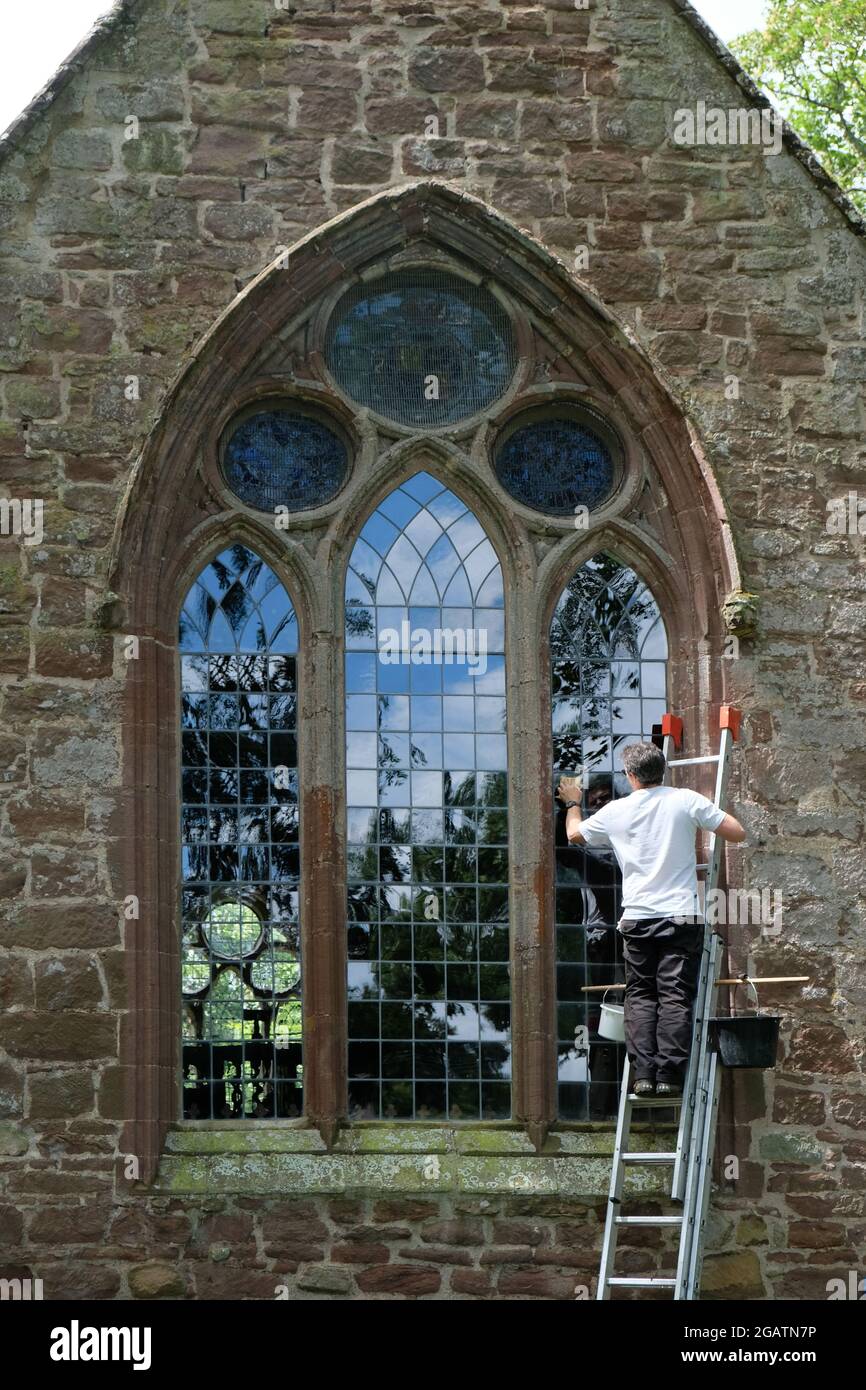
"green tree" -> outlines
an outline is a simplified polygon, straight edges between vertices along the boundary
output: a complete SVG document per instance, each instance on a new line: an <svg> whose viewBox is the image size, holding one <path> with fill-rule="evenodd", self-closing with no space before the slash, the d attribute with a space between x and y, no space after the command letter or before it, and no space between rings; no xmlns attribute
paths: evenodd
<svg viewBox="0 0 866 1390"><path fill-rule="evenodd" d="M730 46L754 80L772 97L776 105L819 157L824 166L862 211L866 212L866 0L772 0L763 29L748 32Z"/></svg>

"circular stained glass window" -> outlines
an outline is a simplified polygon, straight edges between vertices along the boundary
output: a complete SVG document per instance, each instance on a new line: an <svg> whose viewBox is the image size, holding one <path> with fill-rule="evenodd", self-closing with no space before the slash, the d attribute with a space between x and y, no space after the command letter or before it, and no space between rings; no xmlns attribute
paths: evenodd
<svg viewBox="0 0 866 1390"><path fill-rule="evenodd" d="M203 936L213 955L230 960L235 960L255 954L261 944L262 926L257 914L247 905L236 902L223 902L212 907L202 926Z"/></svg>
<svg viewBox="0 0 866 1390"><path fill-rule="evenodd" d="M280 505L292 511L306 510L325 504L340 490L348 470L348 449L337 433L315 417L292 408L272 408L248 415L229 430L223 451L222 472L226 484L243 503L258 510L272 512Z"/></svg>
<svg viewBox="0 0 866 1390"><path fill-rule="evenodd" d="M581 505L591 510L601 505L614 490L617 475L616 460L620 452L617 439L610 427L592 412L583 408L567 414L522 416L503 438L495 450L494 465L498 479L513 498L527 506L550 515L571 516Z"/></svg>
<svg viewBox="0 0 866 1390"><path fill-rule="evenodd" d="M509 386L517 364L517 350L511 322L502 304L487 290L450 273L419 270L392 272L370 283L355 286L342 297L332 315L326 335L325 358L330 373L346 395L384 417L407 426L442 427L477 414L502 395Z"/></svg>

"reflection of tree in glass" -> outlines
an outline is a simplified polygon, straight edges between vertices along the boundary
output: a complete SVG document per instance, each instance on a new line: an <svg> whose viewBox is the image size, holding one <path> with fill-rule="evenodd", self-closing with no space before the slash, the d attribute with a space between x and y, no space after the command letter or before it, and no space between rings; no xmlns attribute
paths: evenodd
<svg viewBox="0 0 866 1390"><path fill-rule="evenodd" d="M205 938L214 953L223 958L236 959L249 954L256 948L261 936L261 923L256 913L246 904L233 901L219 903L213 906L202 926Z"/></svg>
<svg viewBox="0 0 866 1390"><path fill-rule="evenodd" d="M659 619L659 610L649 591L636 574L607 554L592 559L576 572L560 599L551 628L551 650L553 661L553 697L556 715L555 762L558 770L589 769L609 762L611 719L620 713L616 698L610 694L610 663L615 660L640 661L646 637ZM626 692L640 693L639 667L627 675Z"/></svg>
<svg viewBox="0 0 866 1390"><path fill-rule="evenodd" d="M361 606L351 600L346 606L346 630L347 638L374 637L376 632L376 627L373 613L367 608Z"/></svg>
<svg viewBox="0 0 866 1390"><path fill-rule="evenodd" d="M408 770L399 768L399 756L389 743L386 736L382 735L379 741L378 765L379 773L379 786L380 792L386 788L405 785L409 775ZM390 706L390 699L386 696L379 696L379 703L380 725L382 716Z"/></svg>

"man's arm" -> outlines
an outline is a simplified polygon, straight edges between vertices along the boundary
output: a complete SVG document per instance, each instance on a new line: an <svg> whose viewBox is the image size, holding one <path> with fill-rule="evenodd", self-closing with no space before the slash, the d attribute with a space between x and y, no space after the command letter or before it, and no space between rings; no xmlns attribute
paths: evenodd
<svg viewBox="0 0 866 1390"><path fill-rule="evenodd" d="M585 844L580 832L580 826L583 819L581 803L582 799L582 790L579 778L561 778L557 790L557 795L564 803L574 803L568 806L565 825L567 838L570 844L581 845Z"/></svg>
<svg viewBox="0 0 866 1390"><path fill-rule="evenodd" d="M727 842L736 843L742 843L747 837L747 832L740 822L730 814L726 814L714 833Z"/></svg>

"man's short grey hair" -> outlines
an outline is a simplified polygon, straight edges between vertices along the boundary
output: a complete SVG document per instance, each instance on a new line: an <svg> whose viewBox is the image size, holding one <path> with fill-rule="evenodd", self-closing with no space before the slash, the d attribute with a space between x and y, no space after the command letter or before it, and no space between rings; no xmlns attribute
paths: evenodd
<svg viewBox="0 0 866 1390"><path fill-rule="evenodd" d="M626 773L631 775L643 786L655 786L663 783L666 769L666 761L663 753L655 744L648 742L629 744L622 752L622 764Z"/></svg>

